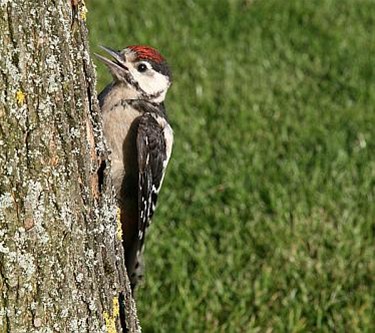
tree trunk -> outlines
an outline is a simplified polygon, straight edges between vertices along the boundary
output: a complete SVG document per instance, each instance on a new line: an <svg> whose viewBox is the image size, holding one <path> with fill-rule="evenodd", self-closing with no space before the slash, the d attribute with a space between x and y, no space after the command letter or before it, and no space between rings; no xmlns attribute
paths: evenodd
<svg viewBox="0 0 375 333"><path fill-rule="evenodd" d="M126 332L140 332L125 267L121 238L121 228L117 225L115 200L108 169L109 163L104 160L106 150L103 140L95 87L95 74L89 55L85 23L86 7L79 0L0 0L0 251L0 332Z"/></svg>

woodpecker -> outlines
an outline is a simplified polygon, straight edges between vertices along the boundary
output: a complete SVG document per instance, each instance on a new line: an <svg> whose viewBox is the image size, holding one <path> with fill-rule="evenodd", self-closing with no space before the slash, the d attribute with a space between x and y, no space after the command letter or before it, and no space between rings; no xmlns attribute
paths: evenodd
<svg viewBox="0 0 375 333"><path fill-rule="evenodd" d="M101 48L111 56L109 58L96 54L99 59L107 66L113 77L113 81L105 87L98 97L102 113L104 135L110 150L110 156L112 169L111 174L117 197L123 234L123 243L125 251L125 263L133 292L143 273L143 249L145 236L155 210L157 199L171 154L173 142L173 131L168 121L164 101L167 92L172 82L171 71L163 56L151 46L133 45L127 47L120 52L106 47Z"/></svg>

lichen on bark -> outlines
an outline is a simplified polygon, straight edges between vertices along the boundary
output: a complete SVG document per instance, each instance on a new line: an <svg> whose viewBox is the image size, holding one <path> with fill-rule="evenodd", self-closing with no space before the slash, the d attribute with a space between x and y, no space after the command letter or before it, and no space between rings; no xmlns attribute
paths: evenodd
<svg viewBox="0 0 375 333"><path fill-rule="evenodd" d="M117 236L115 198L108 172L109 163L105 163L104 176L98 177L98 171L106 154L101 128L95 88L95 74L90 58L83 12L84 4L80 1L54 0L0 0L0 263L0 332L107 332L109 319L117 332L122 332L125 322L129 332L140 332L135 308L125 270L121 242ZM119 310L113 307L119 299Z"/></svg>

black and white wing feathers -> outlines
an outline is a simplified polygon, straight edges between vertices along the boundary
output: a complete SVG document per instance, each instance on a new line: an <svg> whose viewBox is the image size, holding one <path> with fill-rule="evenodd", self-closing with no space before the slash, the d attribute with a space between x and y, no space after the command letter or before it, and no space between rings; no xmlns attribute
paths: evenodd
<svg viewBox="0 0 375 333"><path fill-rule="evenodd" d="M137 135L137 146L138 160L139 178L138 201L138 209L139 213L138 222L138 232L139 246L138 251L142 250L146 229L150 223L155 209L158 196L162 183L168 161L170 157L173 138L172 131L165 118L159 116L149 112L147 112L140 117Z"/></svg>

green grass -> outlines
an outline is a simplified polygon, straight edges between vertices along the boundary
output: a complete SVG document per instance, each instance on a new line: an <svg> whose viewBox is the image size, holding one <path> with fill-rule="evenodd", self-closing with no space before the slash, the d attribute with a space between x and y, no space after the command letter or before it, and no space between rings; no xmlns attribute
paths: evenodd
<svg viewBox="0 0 375 333"><path fill-rule="evenodd" d="M174 82L167 100L167 107L175 132L175 146L156 214L146 244L146 281L138 293L139 316L145 332L375 332L375 326L375 111L375 2L371 0L324 0L318 1L286 0L224 1L90 0L88 17L93 52L101 44L117 48L132 44L150 44L161 50L173 68ZM110 79L103 66L98 65L99 91Z"/></svg>

